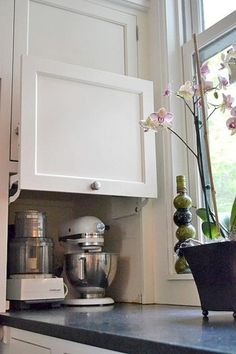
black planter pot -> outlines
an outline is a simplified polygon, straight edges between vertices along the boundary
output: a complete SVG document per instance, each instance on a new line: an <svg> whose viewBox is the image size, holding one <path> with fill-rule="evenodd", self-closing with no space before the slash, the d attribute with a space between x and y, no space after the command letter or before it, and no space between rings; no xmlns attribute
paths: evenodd
<svg viewBox="0 0 236 354"><path fill-rule="evenodd" d="M208 311L233 311L233 316L236 317L236 241L229 241L227 242L222 242L184 248L182 250L191 270L198 290L202 309L202 313L205 318L208 314Z"/></svg>

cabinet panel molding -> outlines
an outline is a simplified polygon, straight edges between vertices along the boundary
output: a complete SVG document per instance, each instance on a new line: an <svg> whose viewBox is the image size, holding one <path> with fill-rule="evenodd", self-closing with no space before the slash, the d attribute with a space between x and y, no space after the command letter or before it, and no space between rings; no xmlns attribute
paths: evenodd
<svg viewBox="0 0 236 354"><path fill-rule="evenodd" d="M107 7L94 4L84 0L16 0L15 8L14 43L13 86L12 125L11 160L18 160L18 138L16 134L17 127L20 121L20 96L21 74L21 55L27 55L38 56L47 59L55 60L71 64L77 64L97 69L126 75L137 76L137 52L136 29L137 20L135 15L111 9Z"/></svg>
<svg viewBox="0 0 236 354"><path fill-rule="evenodd" d="M71 341L65 340L51 336L41 334L15 328L7 327L10 333L9 344L9 354L16 354L14 353L23 354L116 354L123 353L115 351L84 344Z"/></svg>
<svg viewBox="0 0 236 354"><path fill-rule="evenodd" d="M36 344L30 343L25 342L24 340L20 339L11 338L9 349L9 354L13 354L17 353L22 354L52 354L51 350L48 348L42 347Z"/></svg>
<svg viewBox="0 0 236 354"><path fill-rule="evenodd" d="M22 96L20 142L20 189L100 194L148 197L156 197L155 138L154 134L145 134L139 126L139 120L145 117L153 111L153 87L152 82L144 80L68 64L32 57L24 57L22 67Z"/></svg>

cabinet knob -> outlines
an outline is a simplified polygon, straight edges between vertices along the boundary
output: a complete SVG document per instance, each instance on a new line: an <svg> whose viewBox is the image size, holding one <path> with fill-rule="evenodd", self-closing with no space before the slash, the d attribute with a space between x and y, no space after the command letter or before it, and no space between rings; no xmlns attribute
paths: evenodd
<svg viewBox="0 0 236 354"><path fill-rule="evenodd" d="M99 190L101 187L101 183L98 181L94 181L91 185L91 189L94 190Z"/></svg>

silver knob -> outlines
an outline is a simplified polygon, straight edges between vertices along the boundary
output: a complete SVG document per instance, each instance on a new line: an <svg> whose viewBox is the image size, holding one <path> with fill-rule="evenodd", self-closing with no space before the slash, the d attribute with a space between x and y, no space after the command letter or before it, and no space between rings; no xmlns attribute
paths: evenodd
<svg viewBox="0 0 236 354"><path fill-rule="evenodd" d="M94 190L99 190L101 187L101 183L98 181L94 181L91 185L91 189Z"/></svg>
<svg viewBox="0 0 236 354"><path fill-rule="evenodd" d="M104 223L100 222L101 223L97 223L96 227L96 231L99 233L103 233L105 231L105 227Z"/></svg>

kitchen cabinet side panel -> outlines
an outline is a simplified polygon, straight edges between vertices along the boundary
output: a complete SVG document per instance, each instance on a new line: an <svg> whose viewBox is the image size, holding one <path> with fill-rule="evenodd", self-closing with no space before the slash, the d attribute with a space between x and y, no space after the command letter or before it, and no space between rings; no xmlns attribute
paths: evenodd
<svg viewBox="0 0 236 354"><path fill-rule="evenodd" d="M7 235L8 213L8 200L9 178L9 149L10 125L11 103L12 63L13 30L13 15L14 1L9 0L0 0L0 39L1 49L0 72L0 182L0 248L1 252L0 263L0 312L4 312L6 305L5 296L6 298L6 275L7 253Z"/></svg>

